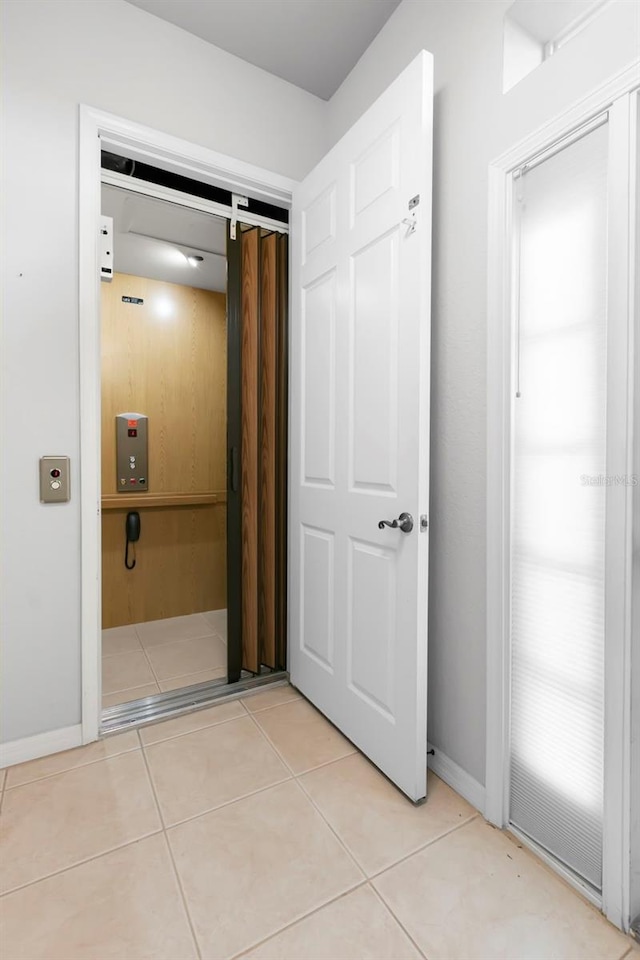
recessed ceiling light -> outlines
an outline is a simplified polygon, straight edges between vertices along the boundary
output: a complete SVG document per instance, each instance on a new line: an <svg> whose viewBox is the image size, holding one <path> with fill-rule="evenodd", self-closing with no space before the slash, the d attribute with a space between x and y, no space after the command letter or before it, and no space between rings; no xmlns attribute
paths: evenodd
<svg viewBox="0 0 640 960"><path fill-rule="evenodd" d="M198 267L199 263L203 262L203 257L199 255L187 255L187 262L193 267Z"/></svg>

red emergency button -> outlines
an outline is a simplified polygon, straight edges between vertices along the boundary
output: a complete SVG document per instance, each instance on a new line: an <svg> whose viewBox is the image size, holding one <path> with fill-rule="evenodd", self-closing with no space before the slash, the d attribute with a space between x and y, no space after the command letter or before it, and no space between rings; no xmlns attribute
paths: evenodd
<svg viewBox="0 0 640 960"><path fill-rule="evenodd" d="M50 476L53 478L59 478L61 475L61 470L57 468L52 468L50 472Z"/></svg>

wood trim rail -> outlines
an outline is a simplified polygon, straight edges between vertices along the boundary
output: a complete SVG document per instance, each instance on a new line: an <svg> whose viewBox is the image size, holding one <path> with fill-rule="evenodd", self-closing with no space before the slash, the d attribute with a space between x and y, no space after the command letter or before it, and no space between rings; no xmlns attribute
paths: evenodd
<svg viewBox="0 0 640 960"><path fill-rule="evenodd" d="M181 506L190 507L219 503L225 503L227 498L226 491L214 491L199 493L157 493L109 495L101 498L102 510L145 508L177 507Z"/></svg>

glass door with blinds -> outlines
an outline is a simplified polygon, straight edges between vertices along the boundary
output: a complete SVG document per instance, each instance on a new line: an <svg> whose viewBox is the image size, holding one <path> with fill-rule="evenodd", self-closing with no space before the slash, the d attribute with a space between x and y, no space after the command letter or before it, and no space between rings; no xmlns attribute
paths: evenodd
<svg viewBox="0 0 640 960"><path fill-rule="evenodd" d="M511 536L510 767L510 823L596 890L602 887L604 745L605 587L607 428L607 310L608 124L606 114L514 174L513 351Z"/></svg>

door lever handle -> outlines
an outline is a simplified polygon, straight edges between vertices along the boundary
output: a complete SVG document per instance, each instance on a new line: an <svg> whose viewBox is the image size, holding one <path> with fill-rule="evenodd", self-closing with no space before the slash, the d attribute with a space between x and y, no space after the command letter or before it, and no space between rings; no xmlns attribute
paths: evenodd
<svg viewBox="0 0 640 960"><path fill-rule="evenodd" d="M401 529L405 533L410 533L412 530L414 525L412 516L406 512L400 514L399 518L391 521L387 520L383 520L379 521L378 526L381 531L386 526L394 529L397 528Z"/></svg>

